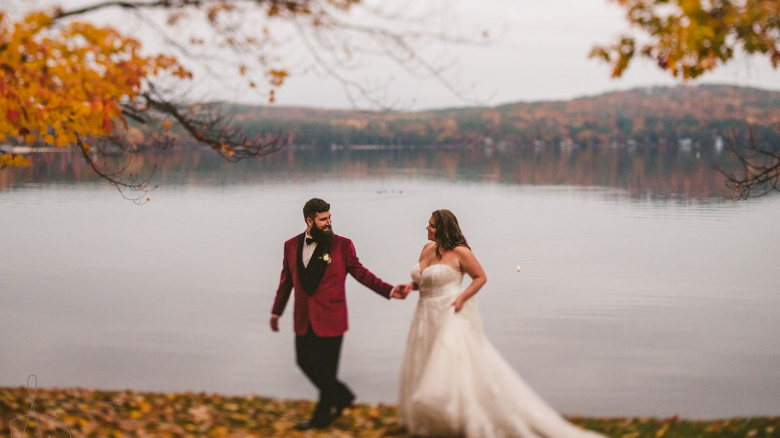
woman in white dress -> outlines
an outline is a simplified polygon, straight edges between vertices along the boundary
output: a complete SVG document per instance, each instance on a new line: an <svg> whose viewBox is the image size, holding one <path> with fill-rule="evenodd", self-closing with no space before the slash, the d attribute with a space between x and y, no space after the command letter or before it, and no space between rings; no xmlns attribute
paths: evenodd
<svg viewBox="0 0 780 438"><path fill-rule="evenodd" d="M537 395L518 375L484 336L475 295L487 281L485 273L469 247L453 213L448 210L436 210L431 217L427 228L429 241L423 249L418 263L412 270L410 288L421 293L411 325L400 376L399 407L400 422L411 434L421 436L464 436L468 438L605 438L600 434L580 428L568 422ZM461 285L464 272L472 278L471 284L463 291Z"/></svg>

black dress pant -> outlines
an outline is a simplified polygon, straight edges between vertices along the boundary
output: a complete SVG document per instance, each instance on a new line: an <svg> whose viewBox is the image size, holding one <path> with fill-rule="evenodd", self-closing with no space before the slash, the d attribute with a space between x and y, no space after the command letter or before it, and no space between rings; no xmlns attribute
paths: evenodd
<svg viewBox="0 0 780 438"><path fill-rule="evenodd" d="M327 423L331 415L331 408L340 405L347 405L354 399L354 395L345 384L337 379L338 364L343 336L331 337L318 337L310 327L305 336L296 336L296 351L297 363L306 375L319 390L320 398L311 420L312 423Z"/></svg>

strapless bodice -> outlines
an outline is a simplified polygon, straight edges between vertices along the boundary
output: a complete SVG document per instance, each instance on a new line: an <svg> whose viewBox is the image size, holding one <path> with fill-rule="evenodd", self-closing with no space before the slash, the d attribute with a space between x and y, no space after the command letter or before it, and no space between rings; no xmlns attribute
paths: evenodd
<svg viewBox="0 0 780 438"><path fill-rule="evenodd" d="M458 296L461 292L461 286L464 274L445 264L434 264L427 267L421 271L419 262L413 268L411 272L411 276L414 282L418 285L421 299L438 297L443 296Z"/></svg>

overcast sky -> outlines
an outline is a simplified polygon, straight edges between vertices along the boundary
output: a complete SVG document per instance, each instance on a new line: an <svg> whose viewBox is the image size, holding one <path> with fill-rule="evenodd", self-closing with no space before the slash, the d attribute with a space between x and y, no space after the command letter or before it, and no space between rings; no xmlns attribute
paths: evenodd
<svg viewBox="0 0 780 438"><path fill-rule="evenodd" d="M484 47L450 47L448 52L459 57L459 80L476 87L470 95L489 105L520 101L564 99L641 86L680 84L648 61L637 60L620 80L609 79L609 66L586 58L593 44L609 42L626 29L622 10L607 0L429 0L448 3L464 28L486 28L501 36L491 45ZM387 62L375 61L352 74L358 81L382 81L393 78L388 88L389 95L402 101L408 109L422 109L472 105L451 92L434 79L412 77ZM349 109L351 105L341 86L335 80L315 74L306 74L290 78L277 93L277 105L295 105ZM725 67L704 76L698 83L724 83L780 90L780 71L774 70L766 59L741 57ZM208 90L208 97L251 103L265 103L265 98L233 83L226 87L218 81L203 79L197 83L200 91ZM109 13L92 18L135 32L135 36L144 39L146 31L140 31L125 14ZM99 0L65 0L58 3L67 5L90 4ZM293 45L288 50L300 59L305 58L305 50ZM57 3L50 0L33 0L33 4Z"/></svg>

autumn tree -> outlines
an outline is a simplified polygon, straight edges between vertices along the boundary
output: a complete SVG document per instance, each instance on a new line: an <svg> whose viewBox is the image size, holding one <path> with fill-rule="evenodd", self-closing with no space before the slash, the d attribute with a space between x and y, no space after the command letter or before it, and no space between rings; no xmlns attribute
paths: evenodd
<svg viewBox="0 0 780 438"><path fill-rule="evenodd" d="M208 146L230 162L271 153L284 146L284 136L275 134L250 138L221 112L219 105L194 101L187 88L199 74L258 93L270 102L291 73L284 43L276 36L274 24L282 23L292 30L311 57L306 62L298 62L298 70L315 70L337 79L352 102L362 101L383 109L394 105L381 84L364 84L343 73L361 66L367 56L377 56L391 60L410 73L432 77L456 94L464 95L468 90L447 74L451 56L429 62L419 49L433 42L474 43L484 40L451 33L443 26L432 26L424 14L413 17L401 10L382 10L367 4L356 18L353 12L362 5L361 0L105 0L72 9L57 7L16 16L10 11L20 9L21 0L12 8L0 6L0 142L9 146L25 146L20 153L0 153L0 168L30 166L28 153L42 146L77 147L95 171L119 188L148 190L148 178L125 178L121 168L108 170L96 164L95 155L131 151L137 146L127 139L132 124L143 124L153 144L164 148L187 138ZM102 11L115 11L143 22L168 54L147 55L140 41L112 27L92 24L89 17Z"/></svg>
<svg viewBox="0 0 780 438"><path fill-rule="evenodd" d="M734 60L738 53L766 57L776 70L780 64L780 0L613 0L625 10L628 23L641 34L641 39L635 34L621 35L612 45L595 46L589 56L610 63L613 78L621 77L636 57L648 58L673 76L685 80L695 79ZM735 137L732 142L732 150L741 165L741 171L737 173L723 172L729 185L739 197L744 199L780 190L780 145L764 143L750 134L747 145L740 145L740 139Z"/></svg>

